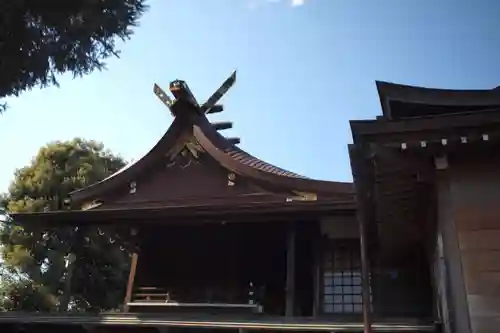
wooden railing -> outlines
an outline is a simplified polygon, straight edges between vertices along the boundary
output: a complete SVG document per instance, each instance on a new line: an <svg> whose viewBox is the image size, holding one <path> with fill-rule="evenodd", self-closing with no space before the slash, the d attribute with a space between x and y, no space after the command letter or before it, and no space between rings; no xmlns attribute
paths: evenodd
<svg viewBox="0 0 500 333"><path fill-rule="evenodd" d="M140 287L132 296L132 300L126 306L132 310L130 311L146 312L153 311L153 312L173 310L173 309L191 311L219 310L236 311L249 311L255 313L259 313L263 312L262 306L258 304L221 302L212 302L208 301L204 302L192 301L184 301L173 298L172 294L163 288L153 287Z"/></svg>

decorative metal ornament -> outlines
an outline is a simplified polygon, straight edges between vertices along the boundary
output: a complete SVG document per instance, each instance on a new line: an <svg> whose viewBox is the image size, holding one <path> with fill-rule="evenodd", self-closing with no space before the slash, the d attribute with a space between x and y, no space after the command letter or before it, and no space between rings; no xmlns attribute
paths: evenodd
<svg viewBox="0 0 500 333"><path fill-rule="evenodd" d="M129 193L132 194L136 193L137 189L137 183L135 181L131 181L133 182L130 182L129 187Z"/></svg>
<svg viewBox="0 0 500 333"><path fill-rule="evenodd" d="M186 141L183 142L170 152L167 156L169 160L167 164L167 168L177 166L183 169L189 167L192 163L196 163L200 156L200 153L204 153L204 150L197 140L193 137L189 137Z"/></svg>

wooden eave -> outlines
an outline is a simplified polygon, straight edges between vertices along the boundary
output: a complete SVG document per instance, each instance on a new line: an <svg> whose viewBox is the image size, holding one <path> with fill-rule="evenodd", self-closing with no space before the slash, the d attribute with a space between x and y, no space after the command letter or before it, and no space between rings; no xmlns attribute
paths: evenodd
<svg viewBox="0 0 500 333"><path fill-rule="evenodd" d="M70 199L74 202L81 202L93 198L133 179L147 170L148 166L152 165L158 157L169 151L175 141L182 134L184 125L181 117L177 117L162 137L148 153L138 160L126 166L120 170L101 181L97 182L86 187L72 192L70 194Z"/></svg>
<svg viewBox="0 0 500 333"><path fill-rule="evenodd" d="M425 234L429 227L421 222L427 220L425 207L427 207L433 180L434 166L430 157L436 154L485 147L500 141L500 110L495 110L500 104L500 90L449 90L414 87L383 82L377 82L377 87L384 115L373 120L356 120L350 121L354 144L350 146L351 165L357 192L359 215L367 225L372 235L372 245L380 238L380 248L386 257L396 256L406 247L411 247L411 241L416 236ZM471 106L471 111L393 119L391 112L391 101L397 101L410 106L452 106L457 108ZM416 150L419 154L412 154Z"/></svg>
<svg viewBox="0 0 500 333"><path fill-rule="evenodd" d="M407 119L391 120L386 117L379 117L375 120L350 121L354 145L350 147L352 168L357 190L358 209L363 210L362 214L372 233L379 235L371 240L379 239L379 249L383 252L382 256L388 260L412 246L412 242L428 233L433 226L422 222L428 221L426 208L432 205L432 197L427 194L433 191L434 166L432 156L487 148L497 144L500 139L500 111L477 111L477 112L450 114ZM470 105L478 105L477 98L473 92L470 97ZM430 104L430 100L420 100Z"/></svg>
<svg viewBox="0 0 500 333"><path fill-rule="evenodd" d="M122 169L104 180L77 191L70 193L71 202L80 202L94 199L132 180L139 175L144 173L159 159L164 157L174 146L182 135L192 135L199 143L205 152L221 165L233 173L289 191L308 192L320 194L343 194L354 202L354 189L352 183L323 181L309 179L272 165L252 156L237 147L229 140L217 132L205 116L195 112L187 112L177 116L162 138L148 153L136 162Z"/></svg>
<svg viewBox="0 0 500 333"><path fill-rule="evenodd" d="M353 200L339 201L320 200L318 201L294 201L290 202L280 201L248 202L236 204L232 203L220 204L159 207L132 208L127 210L121 209L77 210L69 210L34 213L12 213L11 216L15 224L24 225L33 225L47 227L60 225L97 224L112 224L116 222L133 224L154 223L163 223L167 221L187 223L193 222L228 221L245 221L250 218L254 223L257 216L266 216L262 221L268 221L273 218L280 219L290 216L299 217L317 217L321 215L330 215L351 213L355 214L356 204Z"/></svg>
<svg viewBox="0 0 500 333"><path fill-rule="evenodd" d="M376 84L383 113L387 119L392 119L390 104L391 101L397 101L416 104L442 106L483 106L486 108L489 106L496 106L500 105L500 89L494 89L470 90L446 89L442 89L421 87L391 83L390 82L376 81Z"/></svg>
<svg viewBox="0 0 500 333"><path fill-rule="evenodd" d="M351 120L350 125L354 142L363 141L367 141L362 137L379 136L396 135L400 134L405 135L412 135L430 131L439 132L445 132L451 129L459 129L487 127L500 124L500 111L498 112L473 113L458 115L451 115L439 117L416 118L405 120L392 121L384 119L370 120Z"/></svg>
<svg viewBox="0 0 500 333"><path fill-rule="evenodd" d="M329 194L340 193L344 193L350 195L354 193L354 188L352 183L344 182L334 182L310 179L282 169L274 166L250 155L229 142L220 134L211 127L207 118L203 116L195 117L194 130L194 136L208 153L224 167L232 171L237 174L241 175L294 191L299 191ZM234 158L236 155L245 156L239 159Z"/></svg>

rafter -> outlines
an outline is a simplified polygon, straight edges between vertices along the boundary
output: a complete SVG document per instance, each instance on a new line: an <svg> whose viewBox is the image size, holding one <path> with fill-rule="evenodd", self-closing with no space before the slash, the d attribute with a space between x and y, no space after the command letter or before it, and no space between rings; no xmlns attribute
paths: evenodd
<svg viewBox="0 0 500 333"><path fill-rule="evenodd" d="M240 138L227 138L227 142L228 140L231 144L236 145L240 144L241 141Z"/></svg>
<svg viewBox="0 0 500 333"><path fill-rule="evenodd" d="M233 123L228 121L224 121L222 122L215 122L211 123L212 127L216 130L218 131L227 129L231 129L233 125Z"/></svg>
<svg viewBox="0 0 500 333"><path fill-rule="evenodd" d="M207 109L205 113L208 114L220 113L221 112L224 110L223 105L219 104L217 104L212 107L208 109Z"/></svg>

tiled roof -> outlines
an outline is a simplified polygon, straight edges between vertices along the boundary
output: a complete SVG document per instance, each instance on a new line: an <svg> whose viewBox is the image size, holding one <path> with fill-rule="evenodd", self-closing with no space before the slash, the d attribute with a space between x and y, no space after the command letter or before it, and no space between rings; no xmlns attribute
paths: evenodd
<svg viewBox="0 0 500 333"><path fill-rule="evenodd" d="M263 161L251 155L235 146L234 145L224 151L235 160L243 164L265 172L267 172L281 176L287 177L307 179L307 177L302 176L298 174L283 169Z"/></svg>

